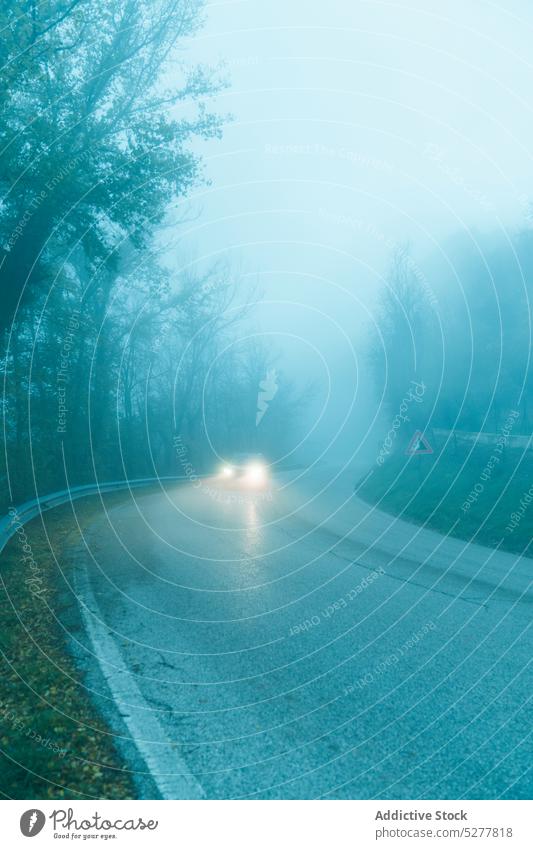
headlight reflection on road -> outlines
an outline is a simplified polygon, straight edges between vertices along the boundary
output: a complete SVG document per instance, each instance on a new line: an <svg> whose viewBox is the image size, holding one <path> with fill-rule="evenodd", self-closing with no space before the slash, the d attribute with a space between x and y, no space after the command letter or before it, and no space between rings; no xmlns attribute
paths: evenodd
<svg viewBox="0 0 533 849"><path fill-rule="evenodd" d="M246 508L246 520L245 535L247 547L252 550L258 547L262 539L261 526L259 520L258 512L256 503L253 501L248 501Z"/></svg>

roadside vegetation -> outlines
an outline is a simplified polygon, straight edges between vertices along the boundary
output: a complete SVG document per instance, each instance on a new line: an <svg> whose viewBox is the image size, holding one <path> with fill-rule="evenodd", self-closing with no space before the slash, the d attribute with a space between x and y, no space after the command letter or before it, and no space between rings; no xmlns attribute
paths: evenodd
<svg viewBox="0 0 533 849"><path fill-rule="evenodd" d="M75 565L62 554L74 533L72 507L66 506L44 514L45 529L40 519L35 519L10 541L2 555L0 602L1 687L0 702L0 782L4 798L27 799L136 798L133 781L114 743L113 735L95 709L83 675L75 665L69 646L69 632L76 632L77 605L68 586L72 579ZM83 527L101 507L100 498L92 497L75 503L77 521ZM124 498L124 494L105 495L105 505L110 506ZM47 533L53 541L53 549L47 539Z"/></svg>
<svg viewBox="0 0 533 849"><path fill-rule="evenodd" d="M533 296L533 232L528 225L504 238L497 233L477 234L475 239L460 234L450 238L442 251L425 259L423 269L413 260L407 247L395 251L377 310L375 329L370 340L369 364L382 402L384 434L377 453L375 470L361 488L360 495L391 512L448 533L488 545L531 554L533 511L529 505L533 490L533 451L525 450L533 432L532 310ZM428 437L436 453L406 457L409 442L418 431Z"/></svg>
<svg viewBox="0 0 533 849"><path fill-rule="evenodd" d="M400 450L391 455L383 465L377 465L358 490L358 496L386 511L438 531L483 545L533 557L533 505L532 452L524 453L518 450L505 449L499 458L491 446L450 446L446 449L425 455L407 456Z"/></svg>

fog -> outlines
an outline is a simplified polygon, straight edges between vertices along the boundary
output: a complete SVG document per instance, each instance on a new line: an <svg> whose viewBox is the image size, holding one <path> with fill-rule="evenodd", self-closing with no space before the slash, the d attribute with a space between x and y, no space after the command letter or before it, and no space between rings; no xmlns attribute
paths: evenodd
<svg viewBox="0 0 533 849"><path fill-rule="evenodd" d="M19 496L64 485L69 481L180 474L173 440L182 440L197 469L207 470L239 449L265 452L275 462L349 466L375 458L413 380L428 386L416 415L418 429L494 431L511 406L520 412L520 434L530 433L533 410L530 370L533 164L531 153L533 72L529 59L533 12L527 3L427 2L217 2L110 0L105 9L93 0L71 8L55 0L33 29L4 9L5 51L11 73L3 90L4 200L1 210L0 329L6 367L3 410L7 437L1 474L11 488L10 454L16 459ZM260 392L272 395L259 422L256 418ZM414 417L402 438L410 439ZM48 431L59 434L50 447Z"/></svg>
<svg viewBox="0 0 533 849"><path fill-rule="evenodd" d="M460 230L475 246L484 233L498 232L502 238L527 225L533 182L530 42L533 23L533 11L527 2L506 3L505 9L483 2L335 2L324 4L249 1L209 3L206 27L191 44L193 54L209 64L220 60L228 87L217 98L217 107L233 115L220 140L199 143L209 184L201 187L178 209L191 215L173 261L179 266L183 260L182 243L188 245L187 261L200 262L224 255L248 287L261 293L249 332L267 334L268 344L280 351L279 368L302 384L311 376L318 391L309 425L324 413L315 435L322 433L325 444L336 432L354 402L347 440L359 439L380 409L380 389L371 380L364 351L375 321L378 294L383 287L394 246L409 243L414 261L431 286L439 288L428 270L444 260L453 268L455 258L448 253L449 239Z"/></svg>

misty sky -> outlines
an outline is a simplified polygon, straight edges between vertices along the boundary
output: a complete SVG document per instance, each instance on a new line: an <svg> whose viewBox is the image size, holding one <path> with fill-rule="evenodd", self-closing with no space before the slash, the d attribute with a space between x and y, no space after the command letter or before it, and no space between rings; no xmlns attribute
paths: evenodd
<svg viewBox="0 0 533 849"><path fill-rule="evenodd" d="M279 336L294 371L300 367L324 376L334 363L349 371L358 358L372 307L394 243L409 241L421 267L432 251L445 251L448 236L459 229L482 231L523 226L533 192L533 115L531 111L533 6L521 0L498 4L477 0L365 2L341 0L322 3L299 0L244 0L208 4L208 23L191 45L191 57L208 62L226 60L230 87L217 98L218 110L231 112L235 120L226 127L223 140L201 145L211 186L198 190L191 201L198 216L184 235L187 259L226 255L247 280L257 283L266 296L256 315L256 329Z"/></svg>

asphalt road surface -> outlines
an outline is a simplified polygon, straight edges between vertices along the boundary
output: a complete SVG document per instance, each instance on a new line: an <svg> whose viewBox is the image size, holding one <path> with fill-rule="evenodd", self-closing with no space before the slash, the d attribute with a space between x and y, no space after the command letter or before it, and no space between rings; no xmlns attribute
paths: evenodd
<svg viewBox="0 0 533 849"><path fill-rule="evenodd" d="M214 479L175 485L154 494L133 493L132 500L101 515L71 552L76 559L76 588L85 623L84 650L107 683L94 693L109 717L115 711L121 736L134 738L141 760L134 769L151 774L160 796L184 798L530 798L533 788L531 730L531 562L416 528L370 508L353 495L353 473L335 477L335 473L286 472L261 491Z"/></svg>

